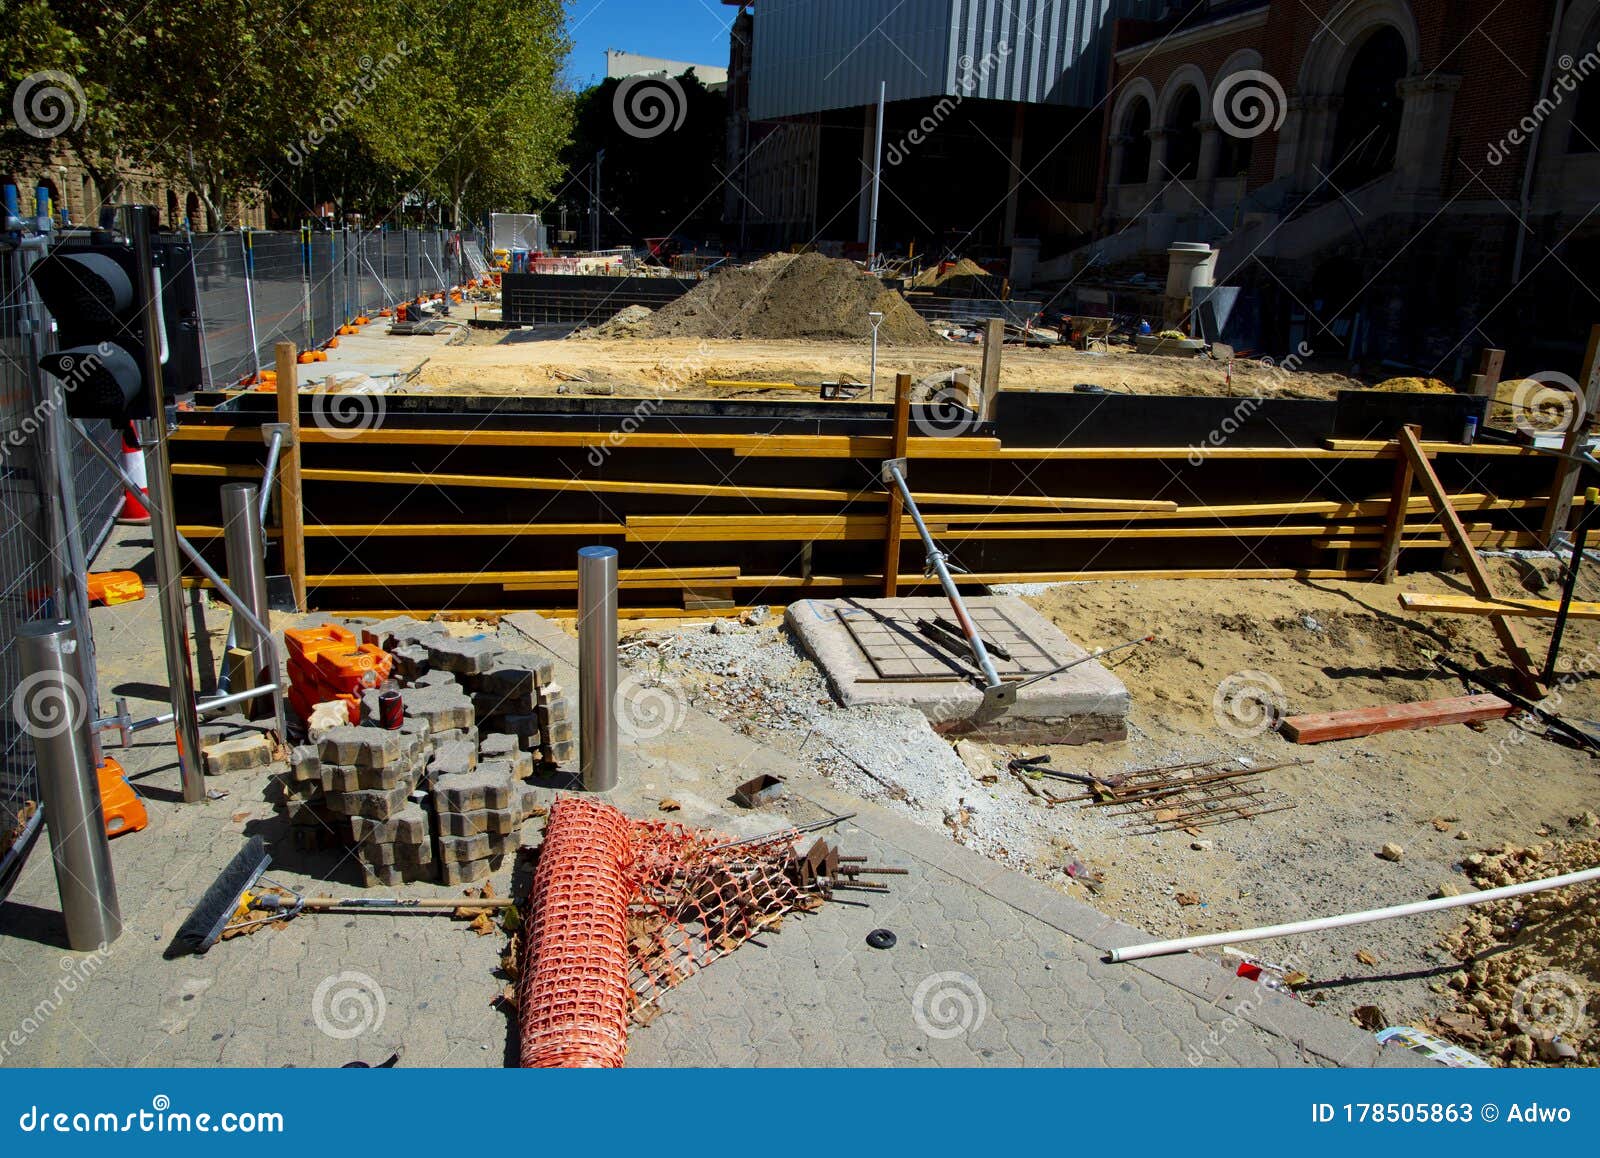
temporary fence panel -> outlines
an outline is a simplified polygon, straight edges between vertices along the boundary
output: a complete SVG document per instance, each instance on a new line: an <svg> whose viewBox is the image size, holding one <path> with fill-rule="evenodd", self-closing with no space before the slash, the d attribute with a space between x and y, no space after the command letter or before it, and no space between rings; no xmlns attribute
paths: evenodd
<svg viewBox="0 0 1600 1158"><path fill-rule="evenodd" d="M333 335L344 320L340 306L339 277L341 270L336 258L337 233L329 232L307 231L305 244L309 274L310 334L312 342L320 342Z"/></svg>
<svg viewBox="0 0 1600 1158"><path fill-rule="evenodd" d="M425 288L429 291L447 290L460 280L449 268L446 259L447 240L445 233L434 231L421 234L421 272Z"/></svg>
<svg viewBox="0 0 1600 1158"><path fill-rule="evenodd" d="M193 234L196 276L209 379L214 388L224 388L258 369L253 342L242 237L239 233Z"/></svg>
<svg viewBox="0 0 1600 1158"><path fill-rule="evenodd" d="M384 258L383 275L387 304L403 300L411 296L406 269L407 236L404 231L391 231L381 235L380 240Z"/></svg>
<svg viewBox="0 0 1600 1158"><path fill-rule="evenodd" d="M360 308L363 313L374 315L391 301L384 279L384 236L376 231L358 234L356 246L356 260L358 275L356 283L359 293Z"/></svg>
<svg viewBox="0 0 1600 1158"><path fill-rule="evenodd" d="M66 613L51 600L55 571L47 502L51 489L43 478L45 422L50 410L38 391L47 382L36 374L28 319L43 317L24 279L25 261L20 249L0 245L0 696L9 707L23 678L15 642L21 624ZM25 845L12 846L31 804L40 798L33 743L11 710L0 713L0 898ZM120 484L74 435L69 440L68 465L75 489L77 526L87 554L93 555L109 530L121 498ZM105 421L86 423L89 433L107 449L120 449L120 438Z"/></svg>
<svg viewBox="0 0 1600 1158"><path fill-rule="evenodd" d="M287 340L304 349L316 345L321 338L312 334L307 316L305 265L302 246L297 233L261 231L249 233L250 270L256 319L256 338L259 364L271 366L275 344Z"/></svg>

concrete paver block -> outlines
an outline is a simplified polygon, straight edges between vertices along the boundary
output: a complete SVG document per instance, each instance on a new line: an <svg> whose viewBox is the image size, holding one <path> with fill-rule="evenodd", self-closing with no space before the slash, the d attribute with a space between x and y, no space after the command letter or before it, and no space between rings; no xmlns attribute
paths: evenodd
<svg viewBox="0 0 1600 1158"><path fill-rule="evenodd" d="M440 812L437 817L440 837L468 838L481 834L505 835L515 832L520 826L522 819L516 807L502 809L489 809L460 812ZM520 804L521 797L519 793L515 800Z"/></svg>
<svg viewBox="0 0 1600 1158"><path fill-rule="evenodd" d="M399 764L418 750L422 741L416 734L367 726L347 726L330 730L319 742L319 754L323 764L368 769L386 769Z"/></svg>
<svg viewBox="0 0 1600 1158"><path fill-rule="evenodd" d="M429 662L434 667L461 675L471 675L487 671L504 650L497 641L488 637L470 638L435 637L424 641L429 653Z"/></svg>
<svg viewBox="0 0 1600 1158"><path fill-rule="evenodd" d="M266 735L258 734L217 741L201 748L204 770L207 775L219 775L253 770L270 766L273 761L273 747Z"/></svg>
<svg viewBox="0 0 1600 1158"><path fill-rule="evenodd" d="M452 684L410 689L403 692L404 710L407 716L426 719L432 728L436 742L440 739L439 733L455 729L473 728L475 718L471 699L460 689Z"/></svg>
<svg viewBox="0 0 1600 1158"><path fill-rule="evenodd" d="M438 812L465 812L486 809L504 809L510 806L517 782L510 761L484 761L474 770L441 777L434 781L434 800Z"/></svg>
<svg viewBox="0 0 1600 1158"><path fill-rule="evenodd" d="M326 797L327 806L334 811L353 817L358 816L381 820L386 819L407 806L412 786L406 783L391 789L377 789L346 792Z"/></svg>
<svg viewBox="0 0 1600 1158"><path fill-rule="evenodd" d="M845 707L880 705L915 707L927 715L935 730L948 735L975 735L1001 742L1068 744L1124 740L1131 699L1123 682L1093 659L1019 690L1015 703L1005 707L988 706L976 679L885 679L840 617L846 614L859 629L878 637L888 637L903 657L891 661L914 675L930 656L937 666L941 650L918 633L915 620L951 617L949 602L940 596L892 599L832 600L803 599L789 605L784 621L822 671L836 699ZM965 602L983 631L1002 618L1057 666L1087 657L1089 653L1023 600L1009 596L971 597ZM1019 665L995 658L1002 679ZM950 675L967 670L963 662L946 660Z"/></svg>

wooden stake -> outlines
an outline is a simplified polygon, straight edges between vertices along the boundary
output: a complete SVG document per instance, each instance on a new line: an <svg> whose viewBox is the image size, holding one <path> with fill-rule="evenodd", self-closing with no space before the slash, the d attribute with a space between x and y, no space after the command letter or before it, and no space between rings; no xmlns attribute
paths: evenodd
<svg viewBox="0 0 1600 1158"><path fill-rule="evenodd" d="M1562 450L1568 455L1575 455L1589 430L1589 420L1595 416L1596 405L1600 403L1600 376L1600 323L1591 329L1579 385L1583 392L1583 413L1575 414L1571 428L1566 434ZM1580 469L1578 464L1567 458L1557 461L1551 501L1542 530L1542 542L1547 547L1553 547L1559 535L1567 529Z"/></svg>
<svg viewBox="0 0 1600 1158"><path fill-rule="evenodd" d="M1460 555L1474 590L1481 600L1495 600L1498 595L1483 563L1420 444L1414 427L1404 427L1400 433L1400 445L1411 463L1418 483L1431 500L1455 551ZM1534 673L1534 662L1511 619L1503 615L1489 617L1501 644L1524 686L1531 694L1542 695L1542 689Z"/></svg>
<svg viewBox="0 0 1600 1158"><path fill-rule="evenodd" d="M885 551L883 593L884 598L894 598L898 595L903 509L903 501L897 487L888 486L888 508L885 532ZM892 434L890 458L904 458L907 445L912 382L909 372L896 375Z"/></svg>
<svg viewBox="0 0 1600 1158"><path fill-rule="evenodd" d="M1001 363L1005 333L1005 322L1000 319L990 319L985 324L983 353L981 367L982 416L986 422L993 419L996 398L1000 388Z"/></svg>
<svg viewBox="0 0 1600 1158"><path fill-rule="evenodd" d="M1391 503L1387 515L1384 536L1384 544L1381 548L1377 581L1387 584L1393 582L1409 507L1414 475L1410 460L1402 453L1397 457ZM1420 427L1407 427L1415 436L1420 436Z"/></svg>
<svg viewBox="0 0 1600 1158"><path fill-rule="evenodd" d="M283 556L297 611L307 611L306 576L298 398L297 351L295 344L287 341L275 344L278 422L288 425L287 444L281 449L278 467L279 501Z"/></svg>
<svg viewBox="0 0 1600 1158"><path fill-rule="evenodd" d="M1482 353L1478 370L1474 378L1473 394L1481 396L1492 397L1501 380L1506 351L1487 347Z"/></svg>

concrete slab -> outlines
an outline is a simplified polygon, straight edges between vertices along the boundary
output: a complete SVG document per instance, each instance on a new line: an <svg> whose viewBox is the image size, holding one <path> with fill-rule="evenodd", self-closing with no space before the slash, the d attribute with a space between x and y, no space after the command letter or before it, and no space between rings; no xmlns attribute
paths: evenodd
<svg viewBox="0 0 1600 1158"><path fill-rule="evenodd" d="M957 661L918 630L917 620L949 619L952 609L943 597L885 599L802 600L788 606L785 623L823 671L832 692L844 707L876 705L909 706L921 710L940 733L1031 744L1074 744L1125 740L1130 698L1125 685L1095 660L1021 688L1011 706L989 705L970 665ZM1011 657L994 659L1001 678L1043 672L1090 654L1022 600L1007 595L967 599L968 608L984 637L1002 643Z"/></svg>

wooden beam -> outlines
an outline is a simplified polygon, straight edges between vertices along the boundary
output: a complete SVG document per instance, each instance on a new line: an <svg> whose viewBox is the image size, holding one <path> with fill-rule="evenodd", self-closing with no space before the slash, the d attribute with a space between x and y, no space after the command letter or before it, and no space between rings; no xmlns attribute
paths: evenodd
<svg viewBox="0 0 1600 1158"><path fill-rule="evenodd" d="M1400 605L1406 610L1420 613L1477 616L1505 615L1513 617L1543 619L1556 617L1560 606L1559 600L1543 600L1503 597L1490 601L1462 595L1438 595L1415 592L1403 592L1398 596ZM1600 603L1575 601L1570 605L1569 618L1577 620L1600 620Z"/></svg>
<svg viewBox="0 0 1600 1158"><path fill-rule="evenodd" d="M1334 740L1360 738L1387 732L1422 729L1445 725L1502 719L1515 709L1510 702L1489 693L1410 703L1288 717L1282 721L1281 731L1286 739L1299 744L1311 744Z"/></svg>
<svg viewBox="0 0 1600 1158"><path fill-rule="evenodd" d="M1382 546L1379 559L1377 582L1392 583L1402 544L1401 540L1406 518L1409 512L1414 473L1409 459L1403 454L1397 456L1390 505L1387 513ZM1420 436L1420 428L1411 427L1414 433Z"/></svg>
<svg viewBox="0 0 1600 1158"><path fill-rule="evenodd" d="M496 538L582 535L607 536L624 536L627 528L617 523L545 523L517 524L435 523L431 524L382 523L378 524L312 524L304 528L306 538L384 538L487 537Z"/></svg>
<svg viewBox="0 0 1600 1158"><path fill-rule="evenodd" d="M893 598L898 594L904 503L897 487L888 486L888 508L885 519L884 540L884 573L882 594L886 598ZM909 372L896 375L893 411L893 429L890 451L887 457L892 459L905 457L908 435L912 380Z"/></svg>
<svg viewBox="0 0 1600 1158"><path fill-rule="evenodd" d="M1596 416L1596 409L1600 402L1600 323L1592 327L1578 385L1583 392L1582 411L1575 414L1563 442L1563 451L1567 456L1575 455L1590 432L1590 423ZM1542 543L1547 547L1553 547L1561 533L1567 531L1581 467L1570 459L1557 459L1551 494L1551 500L1542 529Z"/></svg>
<svg viewBox="0 0 1600 1158"><path fill-rule="evenodd" d="M297 350L293 342L279 342L275 344L277 421L288 426L288 433L280 453L277 471L282 552L296 607L301 612L308 610L301 455L301 432L298 403Z"/></svg>
<svg viewBox="0 0 1600 1158"><path fill-rule="evenodd" d="M820 388L813 385L797 384L793 382L761 381L747 381L708 379L703 382L704 387L715 389L756 389L779 390L810 390L815 391Z"/></svg>
<svg viewBox="0 0 1600 1158"><path fill-rule="evenodd" d="M1418 484L1433 503L1449 538L1461 558L1475 592L1482 599L1496 599L1498 595L1483 563L1458 515L1452 506L1412 427L1404 427L1400 432L1399 443L1412 465ZM1528 691L1543 694L1534 672L1534 661L1516 628L1505 615L1490 617L1505 653Z"/></svg>
<svg viewBox="0 0 1600 1158"><path fill-rule="evenodd" d="M1501 380L1505 358L1505 350L1485 348L1482 352L1477 373L1473 377L1473 386L1472 393L1476 396L1493 397L1496 389Z"/></svg>
<svg viewBox="0 0 1600 1158"><path fill-rule="evenodd" d="M576 588L577 570L553 570L549 571L466 571L376 574L360 573L317 575L309 576L308 581L313 588L336 587L369 587L498 585L510 590L535 590ZM726 580L739 577L738 566L724 567L625 569L618 572L618 585L624 587L667 587L710 580Z"/></svg>

